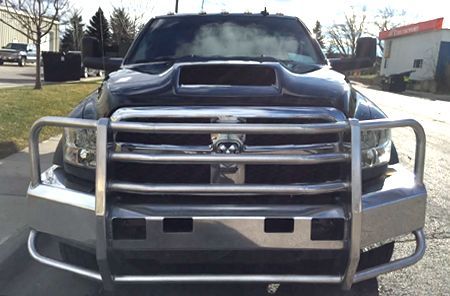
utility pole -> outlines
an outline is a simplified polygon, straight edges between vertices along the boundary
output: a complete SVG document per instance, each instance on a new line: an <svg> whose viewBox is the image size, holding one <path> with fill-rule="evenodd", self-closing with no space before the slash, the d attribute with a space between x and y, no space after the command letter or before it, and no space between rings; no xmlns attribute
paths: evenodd
<svg viewBox="0 0 450 296"><path fill-rule="evenodd" d="M178 13L178 4L179 0L176 0L175 7L175 13Z"/></svg>

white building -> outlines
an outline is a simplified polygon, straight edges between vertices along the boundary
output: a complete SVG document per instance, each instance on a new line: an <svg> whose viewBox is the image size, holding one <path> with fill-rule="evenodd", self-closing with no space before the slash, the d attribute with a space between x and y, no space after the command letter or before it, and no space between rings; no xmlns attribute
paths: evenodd
<svg viewBox="0 0 450 296"><path fill-rule="evenodd" d="M12 28L13 27L19 28L23 30L26 29L22 28L19 22L10 16L6 7L0 4L0 19L4 20L0 22L0 48L10 43L32 43L32 40L31 40L20 32ZM50 32L42 38L41 47L41 51L59 51L59 22L56 21ZM51 20L45 17L43 22L48 22ZM7 22L10 26L7 25L3 22Z"/></svg>
<svg viewBox="0 0 450 296"><path fill-rule="evenodd" d="M441 80L448 81L450 73L450 29L442 29L443 18L400 27L388 31L380 32L379 38L384 41L384 55L382 61L380 74L384 77L409 71L415 71L410 75L410 79L420 82L440 81Z"/></svg>

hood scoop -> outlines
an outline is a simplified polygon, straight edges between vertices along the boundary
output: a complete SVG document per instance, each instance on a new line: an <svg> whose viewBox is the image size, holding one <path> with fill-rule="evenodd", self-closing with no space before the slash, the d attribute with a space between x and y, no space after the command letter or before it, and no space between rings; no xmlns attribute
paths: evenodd
<svg viewBox="0 0 450 296"><path fill-rule="evenodd" d="M178 87L191 86L210 86L214 85L219 86L276 86L277 82L276 72L274 68L261 65L213 64L211 65L190 65L180 67L180 71L178 83Z"/></svg>

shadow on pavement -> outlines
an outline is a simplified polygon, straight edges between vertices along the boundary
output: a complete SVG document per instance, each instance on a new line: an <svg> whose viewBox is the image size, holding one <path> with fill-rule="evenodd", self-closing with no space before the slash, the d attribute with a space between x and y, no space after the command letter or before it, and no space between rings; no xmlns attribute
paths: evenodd
<svg viewBox="0 0 450 296"><path fill-rule="evenodd" d="M14 142L10 141L5 141L7 142L0 142L0 159L1 159L19 151L17 146Z"/></svg>

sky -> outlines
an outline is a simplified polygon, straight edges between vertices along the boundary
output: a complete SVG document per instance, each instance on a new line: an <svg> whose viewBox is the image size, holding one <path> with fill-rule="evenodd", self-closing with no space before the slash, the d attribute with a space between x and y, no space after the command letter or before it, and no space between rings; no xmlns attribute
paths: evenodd
<svg viewBox="0 0 450 296"><path fill-rule="evenodd" d="M369 20L378 10L388 6L398 10L403 10L407 13L401 20L406 24L414 23L441 17L444 17L444 27L450 28L450 1L446 0L351 0L333 0L329 1L321 0L179 0L179 13L197 13L201 11L202 2L204 2L203 10L208 13L225 11L232 12L251 12L256 13L262 11L265 5L269 13L281 13L299 17L311 30L318 19L325 28L342 21L345 14L352 7L359 11L365 7ZM145 21L156 15L163 15L174 11L175 0L95 0L71 0L73 8L81 9L85 24L100 6L108 17L114 7L124 7L128 9L130 14L142 15Z"/></svg>

